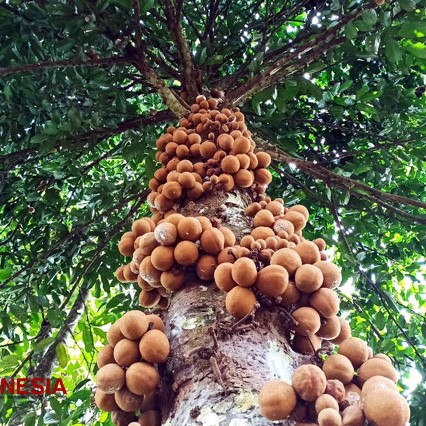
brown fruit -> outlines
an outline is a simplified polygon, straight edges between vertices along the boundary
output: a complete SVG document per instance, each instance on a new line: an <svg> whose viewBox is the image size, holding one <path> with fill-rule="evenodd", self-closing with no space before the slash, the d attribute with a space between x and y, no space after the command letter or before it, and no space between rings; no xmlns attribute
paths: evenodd
<svg viewBox="0 0 426 426"><path fill-rule="evenodd" d="M118 246L119 252L124 256L128 257L132 256L134 249L134 244L135 238L122 238L119 243Z"/></svg>
<svg viewBox="0 0 426 426"><path fill-rule="evenodd" d="M336 401L340 402L345 398L346 394L346 392L345 387L341 381L334 379L329 379L331 380L327 380L327 384L326 388L325 393L331 395Z"/></svg>
<svg viewBox="0 0 426 426"><path fill-rule="evenodd" d="M124 274L123 272L125 267L126 266L122 265L116 269L115 274L114 274L118 281L122 282L122 283L126 282L126 277L125 279Z"/></svg>
<svg viewBox="0 0 426 426"><path fill-rule="evenodd" d="M179 221L177 228L178 234L181 239L190 241L195 242L200 238L202 231L201 223L198 219L191 217L185 217Z"/></svg>
<svg viewBox="0 0 426 426"><path fill-rule="evenodd" d="M365 418L364 413L361 407L355 406L348 406L342 413L342 426L364 426L365 424Z"/></svg>
<svg viewBox="0 0 426 426"><path fill-rule="evenodd" d="M326 340L329 340L337 338L337 337L340 333L341 328L341 324L339 318L336 316L331 316L331 317L324 319L318 332L317 331L318 336Z"/></svg>
<svg viewBox="0 0 426 426"><path fill-rule="evenodd" d="M171 269L174 263L174 247L166 246L160 246L155 248L151 254L151 262L154 268L160 271L166 271Z"/></svg>
<svg viewBox="0 0 426 426"><path fill-rule="evenodd" d="M182 188L186 189L190 189L194 187L196 183L196 180L193 174L188 171L185 171L179 176L178 181Z"/></svg>
<svg viewBox="0 0 426 426"><path fill-rule="evenodd" d="M156 388L159 382L160 377L158 372L151 364L144 362L136 362L129 367L126 372L126 385L129 390L133 393L137 395L143 395L152 393Z"/></svg>
<svg viewBox="0 0 426 426"><path fill-rule="evenodd" d="M259 184L260 185L268 185L270 184L272 180L272 176L268 169L264 168L257 168L254 172L254 176L255 182Z"/></svg>
<svg viewBox="0 0 426 426"><path fill-rule="evenodd" d="M269 154L264 152L258 152L257 151L256 156L258 160L258 167L260 168L264 168L269 167L269 166L271 162L271 158Z"/></svg>
<svg viewBox="0 0 426 426"><path fill-rule="evenodd" d="M107 340L109 344L112 348L121 340L125 338L125 337L122 333L119 326L119 321L118 321L112 325L107 332Z"/></svg>
<svg viewBox="0 0 426 426"><path fill-rule="evenodd" d="M320 260L320 254L317 246L312 241L304 240L295 246L294 249L300 256L303 264L313 264Z"/></svg>
<svg viewBox="0 0 426 426"><path fill-rule="evenodd" d="M206 281L213 279L215 270L218 264L215 256L209 255L203 255L199 257L199 258L196 264L196 272L199 278Z"/></svg>
<svg viewBox="0 0 426 426"><path fill-rule="evenodd" d="M297 232L302 231L305 227L307 223L307 219L300 213L296 211L290 211L290 210L286 212L282 218L289 221L293 224L296 233Z"/></svg>
<svg viewBox="0 0 426 426"><path fill-rule="evenodd" d="M148 330L148 325L147 318L146 314L140 311L136 310L132 310L124 314L119 323L119 326L122 333L127 339L136 340L141 338L144 333Z"/></svg>
<svg viewBox="0 0 426 426"><path fill-rule="evenodd" d="M321 347L322 340L314 334L307 336L295 335L292 343L293 349L297 352L304 354L311 354L319 350Z"/></svg>
<svg viewBox="0 0 426 426"><path fill-rule="evenodd" d="M297 212L301 213L305 218L307 221L309 218L309 212L307 208L304 206L299 204L297 205L292 206L287 210L293 212Z"/></svg>
<svg viewBox="0 0 426 426"><path fill-rule="evenodd" d="M135 414L131 412L126 412L120 409L117 410L112 412L111 415L111 420L115 426L128 426L130 422L135 419Z"/></svg>
<svg viewBox="0 0 426 426"><path fill-rule="evenodd" d="M125 266L124 264L123 275L126 282L135 282L137 279L138 274L133 272L131 266L131 264L126 264Z"/></svg>
<svg viewBox="0 0 426 426"><path fill-rule="evenodd" d="M139 344L139 350L142 357L145 361L152 363L161 363L165 362L169 354L170 350L170 345L166 335L159 330L151 330L144 334Z"/></svg>
<svg viewBox="0 0 426 426"><path fill-rule="evenodd" d="M198 246L192 241L182 241L177 244L174 250L174 257L177 263L181 265L188 266L196 263L199 256Z"/></svg>
<svg viewBox="0 0 426 426"><path fill-rule="evenodd" d="M388 378L396 383L397 379L397 375L396 371L392 365L385 360L378 358L371 358L362 364L358 371L358 375L360 384L363 385L370 378L374 376L380 375Z"/></svg>
<svg viewBox="0 0 426 426"><path fill-rule="evenodd" d="M305 293L312 293L316 291L322 286L323 278L321 270L313 265L309 264L303 264L296 270L295 277L295 284L299 290Z"/></svg>
<svg viewBox="0 0 426 426"><path fill-rule="evenodd" d="M367 420L377 426L405 426L409 420L410 412L408 404L403 397L396 392L388 389L376 389L369 392L365 398L363 407L365 416Z"/></svg>
<svg viewBox="0 0 426 426"><path fill-rule="evenodd" d="M164 332L165 328L165 326L163 321L158 315L152 314L148 314L150 315L146 315L146 319L149 325L149 328L152 329L156 329L161 331Z"/></svg>
<svg viewBox="0 0 426 426"><path fill-rule="evenodd" d="M176 181L171 181L164 184L162 190L162 194L171 200L175 200L180 198L182 194L182 188L180 184Z"/></svg>
<svg viewBox="0 0 426 426"><path fill-rule="evenodd" d="M157 210L161 212L165 212L168 210L172 209L174 204L174 201L168 198L164 195L160 194L155 197L154 204L154 206Z"/></svg>
<svg viewBox="0 0 426 426"><path fill-rule="evenodd" d="M320 288L320 289L311 294L309 301L310 306L317 310L323 318L329 318L337 315L340 307L340 300L336 292L330 289L326 288Z"/></svg>
<svg viewBox="0 0 426 426"><path fill-rule="evenodd" d="M326 249L326 245L325 240L321 238L318 238L312 241L317 245L319 250L322 251L324 251Z"/></svg>
<svg viewBox="0 0 426 426"><path fill-rule="evenodd" d="M96 375L96 383L99 389L108 394L114 393L120 390L124 386L125 380L125 372L118 364L112 363L104 366L99 369Z"/></svg>
<svg viewBox="0 0 426 426"><path fill-rule="evenodd" d="M201 143L200 148L200 153L203 158L209 159L213 157L217 150L215 143L208 141L204 141L206 142Z"/></svg>
<svg viewBox="0 0 426 426"><path fill-rule="evenodd" d="M292 385L297 394L305 401L315 401L319 396L323 394L326 388L326 378L324 372L317 366L310 364L305 364L297 368L294 372L292 380Z"/></svg>
<svg viewBox="0 0 426 426"><path fill-rule="evenodd" d="M339 409L339 405L336 399L330 395L325 393L321 395L316 399L315 404L315 410L318 415L323 409L327 408L331 408L337 411L338 413Z"/></svg>
<svg viewBox="0 0 426 426"><path fill-rule="evenodd" d="M314 334L319 330L321 322L320 317L316 310L309 307L302 307L295 310L292 314L293 318L297 321L298 325L296 325L295 332L297 335L308 336Z"/></svg>
<svg viewBox="0 0 426 426"><path fill-rule="evenodd" d="M369 356L368 346L366 342L359 338L355 337L351 337L344 340L339 346L338 353L343 355L347 357L352 363L355 369L359 368L364 362L368 360Z"/></svg>
<svg viewBox="0 0 426 426"><path fill-rule="evenodd" d="M159 408L159 398L156 392L153 392L153 393L145 395L143 406L142 405L141 410L143 412L153 410L158 410Z"/></svg>
<svg viewBox="0 0 426 426"><path fill-rule="evenodd" d="M294 282L289 281L288 285L285 290L280 296L282 299L281 304L286 305L291 305L297 303L297 302L300 298L301 293L296 286Z"/></svg>
<svg viewBox="0 0 426 426"><path fill-rule="evenodd" d="M238 319L242 319L251 313L255 307L256 303L256 298L254 294L250 289L238 286L236 286L230 290L227 294L225 301L225 305L228 313Z"/></svg>
<svg viewBox="0 0 426 426"><path fill-rule="evenodd" d="M296 406L297 398L296 394L292 386L289 385L283 381L279 380L272 380L265 383L261 389L259 395L260 413L269 420L283 420L287 418Z"/></svg>
<svg viewBox="0 0 426 426"><path fill-rule="evenodd" d="M193 165L191 161L186 159L179 161L176 170L179 174L177 178L177 182L181 185L182 189L187 187L182 186L181 182L180 182L182 174L186 174L187 179L182 178L182 181L187 182L188 179L192 177L194 180L194 184L195 182L195 177L194 179L191 173L193 170ZM187 150L189 149L185 147ZM179 153L178 151L178 155L179 157Z"/></svg>
<svg viewBox="0 0 426 426"><path fill-rule="evenodd" d="M273 230L269 227L264 226L261 226L254 228L251 233L251 235L254 239L255 240L263 239L264 240L269 237L273 237L275 235Z"/></svg>
<svg viewBox="0 0 426 426"><path fill-rule="evenodd" d="M341 327L339 335L334 339L330 339L330 342L334 344L339 344L346 339L350 337L351 337L351 329L349 324L348 321L343 318L339 317L339 319Z"/></svg>
<svg viewBox="0 0 426 426"><path fill-rule="evenodd" d="M335 409L331 408L326 408L320 412L318 416L318 420L319 426L341 426L342 422L341 417L338 410L336 411Z"/></svg>
<svg viewBox="0 0 426 426"><path fill-rule="evenodd" d="M273 226L274 232L278 235L280 231L285 231L289 235L293 234L294 232L294 225L290 221L283 219L280 218L275 221Z"/></svg>
<svg viewBox="0 0 426 426"><path fill-rule="evenodd" d="M240 169L234 176L235 184L243 188L247 188L251 186L253 184L254 180L254 176L252 172L245 169Z"/></svg>
<svg viewBox="0 0 426 426"><path fill-rule="evenodd" d="M388 389L397 392L399 391L395 382L388 378L383 376L373 376L366 381L362 387L361 394L362 399L366 397L369 392L376 389Z"/></svg>
<svg viewBox="0 0 426 426"><path fill-rule="evenodd" d="M218 265L214 272L214 279L217 286L221 291L228 292L238 284L232 279L232 269L233 263L225 262Z"/></svg>
<svg viewBox="0 0 426 426"><path fill-rule="evenodd" d="M269 211L275 216L279 216L283 214L284 214L284 207L281 201L273 200L266 205L265 209Z"/></svg>
<svg viewBox="0 0 426 426"><path fill-rule="evenodd" d="M200 240L201 247L205 252L209 254L216 255L225 247L225 238L218 228L212 228L205 230L202 234Z"/></svg>
<svg viewBox="0 0 426 426"><path fill-rule="evenodd" d="M232 251L229 247L225 247L225 249L221 250L222 251L218 254L217 259L218 264L229 262L227 263L234 263L236 259L232 253Z"/></svg>
<svg viewBox="0 0 426 426"><path fill-rule="evenodd" d="M158 282L160 281L161 271L155 268L151 260L151 256L146 256L148 257L144 258L140 265L139 269L141 277L150 284L150 283L154 282Z"/></svg>
<svg viewBox="0 0 426 426"><path fill-rule="evenodd" d="M227 156L223 158L221 162L221 166L222 170L226 173L232 174L237 173L240 168L240 163L236 156L232 155L227 155Z"/></svg>
<svg viewBox="0 0 426 426"><path fill-rule="evenodd" d="M235 139L233 147L233 153L236 154L246 154L244 153L250 152L249 151L251 147L250 141L247 137L242 136Z"/></svg>
<svg viewBox="0 0 426 426"><path fill-rule="evenodd" d="M264 294L271 297L277 297L281 295L286 289L288 285L289 279L288 273L286 269L279 265L270 265L265 267L258 272L257 277L255 284L258 290Z"/></svg>
<svg viewBox="0 0 426 426"><path fill-rule="evenodd" d="M266 210L261 210L258 212L256 214L253 222L255 227L264 226L269 227L273 226L275 221L274 216L271 211L264 209Z"/></svg>
<svg viewBox="0 0 426 426"><path fill-rule="evenodd" d="M185 276L183 272L176 271L172 269L173 270L163 272L160 277L160 282L163 287L168 290L173 292L177 291L181 288L184 283ZM198 248L197 251L198 253Z"/></svg>
<svg viewBox="0 0 426 426"><path fill-rule="evenodd" d="M100 349L97 356L97 364L98 368L100 368L107 364L113 363L115 362L113 354L113 349L109 344L101 349Z"/></svg>
<svg viewBox="0 0 426 426"><path fill-rule="evenodd" d="M161 415L160 411L156 410L149 410L141 413L141 414L138 418L138 425L143 426L161 426Z"/></svg>
<svg viewBox="0 0 426 426"><path fill-rule="evenodd" d="M140 294L139 295L139 301L140 305L146 308L150 308L156 305L160 301L161 297L161 296L155 289L150 291L142 290Z"/></svg>
<svg viewBox="0 0 426 426"><path fill-rule="evenodd" d="M294 277L296 271L302 264L301 258L297 252L292 249L288 248L282 248L275 252L271 259L271 264L277 264L284 267L288 272L290 278Z"/></svg>
<svg viewBox="0 0 426 426"><path fill-rule="evenodd" d="M138 349L138 342L133 340L127 339L122 339L115 345L114 350L114 358L117 364L123 367L127 367L133 363L139 361L140 355Z"/></svg>
<svg viewBox="0 0 426 426"><path fill-rule="evenodd" d="M135 235L139 236L145 234L145 233L153 231L154 227L154 225L150 219L148 218L143 218L136 220L132 225L132 231Z"/></svg>
<svg viewBox="0 0 426 426"><path fill-rule="evenodd" d="M108 394L99 389L96 389L95 394L95 403L97 407L103 411L107 412L111 412L119 409L118 405L116 404L114 394Z"/></svg>
<svg viewBox="0 0 426 426"><path fill-rule="evenodd" d="M223 133L217 137L217 142L220 148L227 152L231 151L233 149L234 143L234 139L229 134Z"/></svg>
<svg viewBox="0 0 426 426"><path fill-rule="evenodd" d="M146 256L150 255L154 248L158 246L159 244L155 237L155 233L153 232L149 232L140 237L139 246L141 253Z"/></svg>
<svg viewBox="0 0 426 426"><path fill-rule="evenodd" d="M315 266L322 270L324 280L323 281L323 287L334 289L338 287L341 283L342 279L340 268L330 262L326 261L319 261L314 263L314 267Z"/></svg>
<svg viewBox="0 0 426 426"><path fill-rule="evenodd" d="M250 235L246 235L242 237L240 242L240 246L247 248L250 248L251 244L255 241L253 237Z"/></svg>
<svg viewBox="0 0 426 426"><path fill-rule="evenodd" d="M374 358L378 358L383 359L387 361L391 364L392 364L392 361L391 361L390 357L385 354L381 353L377 353L379 354L374 355Z"/></svg>
<svg viewBox="0 0 426 426"><path fill-rule="evenodd" d="M166 221L157 225L154 231L154 237L157 242L163 246L170 246L176 243L177 235L177 230L175 225L170 221Z"/></svg>
<svg viewBox="0 0 426 426"><path fill-rule="evenodd" d="M323 370L328 380L329 379L335 379L341 381L344 385L352 381L354 374L354 369L352 364L350 360L346 357L342 355L338 354L334 354L327 357L323 365Z"/></svg>
<svg viewBox="0 0 426 426"><path fill-rule="evenodd" d="M234 246L236 242L236 238L235 235L232 230L224 226L222 226L218 228L219 230L223 235L225 240L224 242L224 246L227 247Z"/></svg>
<svg viewBox="0 0 426 426"><path fill-rule="evenodd" d="M129 412L133 412L140 409L143 403L143 396L134 394L125 386L115 393L115 399L118 406L124 411Z"/></svg>
<svg viewBox="0 0 426 426"><path fill-rule="evenodd" d="M351 405L360 405L361 397L361 390L358 386L351 382L345 385L344 384L345 392L345 399L348 400Z"/></svg>
<svg viewBox="0 0 426 426"><path fill-rule="evenodd" d="M257 270L254 261L250 259L245 257L241 257L233 264L232 269L232 279L240 286L244 287L248 287L252 286L255 282L257 278Z"/></svg>

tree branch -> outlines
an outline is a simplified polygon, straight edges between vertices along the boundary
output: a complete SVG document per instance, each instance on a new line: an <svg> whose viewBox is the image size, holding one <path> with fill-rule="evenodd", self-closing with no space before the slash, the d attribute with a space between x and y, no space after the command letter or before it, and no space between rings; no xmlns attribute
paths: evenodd
<svg viewBox="0 0 426 426"><path fill-rule="evenodd" d="M169 29L174 39L178 51L179 57L182 67L182 73L184 80L184 86L191 102L195 101L196 96L198 95L198 91L196 83L197 81L194 64L188 46L184 37L179 15L173 2L173 0L164 0L165 12Z"/></svg>
<svg viewBox="0 0 426 426"><path fill-rule="evenodd" d="M31 73L41 71L45 69L82 66L95 67L107 67L111 65L121 64L125 63L129 64L133 61L128 57L118 57L103 58L95 60L79 59L71 59L59 61L43 61L41 62L11 67L0 67L0 75L1 77L29 72Z"/></svg>

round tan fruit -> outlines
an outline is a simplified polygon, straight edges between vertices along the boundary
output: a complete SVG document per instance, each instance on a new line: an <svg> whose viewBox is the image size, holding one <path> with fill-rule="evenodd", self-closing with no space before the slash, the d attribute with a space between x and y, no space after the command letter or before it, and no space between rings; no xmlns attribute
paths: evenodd
<svg viewBox="0 0 426 426"><path fill-rule="evenodd" d="M336 411L335 409L331 408L326 408L320 412L318 416L318 420L319 426L341 426L342 422L341 417L338 410Z"/></svg>
<svg viewBox="0 0 426 426"><path fill-rule="evenodd" d="M155 269L163 272L171 269L175 261L174 256L174 247L170 246L160 246L155 248L151 254L151 262Z"/></svg>
<svg viewBox="0 0 426 426"><path fill-rule="evenodd" d="M229 247L234 246L236 242L236 238L235 235L232 230L224 226L220 226L222 227L218 228L220 232L224 235L225 241L225 247Z"/></svg>
<svg viewBox="0 0 426 426"><path fill-rule="evenodd" d="M214 279L217 286L221 291L228 292L238 284L232 279L232 268L233 264L229 262L225 262L218 265L214 272Z"/></svg>
<svg viewBox="0 0 426 426"><path fill-rule="evenodd" d="M361 390L358 386L351 382L345 385L344 384L345 392L345 399L352 405L360 405L361 401Z"/></svg>
<svg viewBox="0 0 426 426"><path fill-rule="evenodd" d="M330 342L334 344L339 344L349 337L351 337L351 329L349 324L348 321L343 318L339 317L339 319L341 327L339 335L334 339L330 339Z"/></svg>
<svg viewBox="0 0 426 426"><path fill-rule="evenodd" d="M238 286L236 286L229 291L226 297L225 304L228 313L238 319L242 319L251 313L255 307L256 303L256 298L254 294L250 289Z"/></svg>
<svg viewBox="0 0 426 426"><path fill-rule="evenodd" d="M258 167L260 168L264 168L269 167L269 166L271 162L271 158L269 154L264 152L258 152L257 151L256 156L258 160Z"/></svg>
<svg viewBox="0 0 426 426"><path fill-rule="evenodd" d="M321 288L323 278L321 270L313 265L308 264L304 264L299 267L296 271L295 276L295 281L297 288L301 291L305 293L312 293Z"/></svg>
<svg viewBox="0 0 426 426"><path fill-rule="evenodd" d="M122 333L119 326L119 321L118 321L112 325L107 332L107 341L113 349L115 345L121 340L125 338L125 337Z"/></svg>
<svg viewBox="0 0 426 426"><path fill-rule="evenodd" d="M155 224L149 219L151 218L143 218L136 220L132 225L132 232L136 235L142 235L148 232L150 232L154 230Z"/></svg>
<svg viewBox="0 0 426 426"><path fill-rule="evenodd" d="M296 335L307 336L314 334L319 330L321 323L320 317L317 311L312 308L308 307L302 307L295 310L292 314L293 318L297 321L298 325L296 325L295 331Z"/></svg>
<svg viewBox="0 0 426 426"><path fill-rule="evenodd" d="M143 403L143 396L137 395L133 393L125 386L115 393L115 398L116 402L120 409L126 412L133 412L140 409Z"/></svg>
<svg viewBox="0 0 426 426"><path fill-rule="evenodd" d="M326 340L329 340L337 338L340 333L341 327L341 323L338 317L336 316L332 316L328 318L327 318L322 321L321 326L318 332L317 331L318 336Z"/></svg>
<svg viewBox="0 0 426 426"><path fill-rule="evenodd" d="M393 391L398 392L397 384L388 378L383 376L373 376L366 381L362 387L361 394L361 398L365 398L370 391L377 389L388 389Z"/></svg>
<svg viewBox="0 0 426 426"><path fill-rule="evenodd" d="M148 324L146 314L140 311L136 310L132 310L124 314L120 321L119 326L122 333L127 339L136 340L141 338L144 333L148 330Z"/></svg>
<svg viewBox="0 0 426 426"><path fill-rule="evenodd" d="M280 296L282 300L281 299L281 304L286 305L291 305L297 303L300 298L301 294L301 293L296 286L294 282L289 281L288 285L285 290Z"/></svg>
<svg viewBox="0 0 426 426"><path fill-rule="evenodd" d="M354 374L354 369L352 364L348 358L342 355L338 354L333 354L326 358L323 365L323 370L328 380L329 379L335 379L341 381L344 385L352 381Z"/></svg>
<svg viewBox="0 0 426 426"><path fill-rule="evenodd" d="M205 252L209 254L216 255L225 247L225 238L222 232L218 228L212 228L205 230L202 234L200 239L200 243L202 248Z"/></svg>
<svg viewBox="0 0 426 426"><path fill-rule="evenodd" d="M144 395L152 393L156 388L159 382L160 377L158 371L151 364L144 362L136 362L129 367L126 372L126 385L129 390L133 393L137 395Z"/></svg>
<svg viewBox="0 0 426 426"><path fill-rule="evenodd" d="M151 330L144 334L139 344L139 350L142 357L145 361L152 363L161 363L165 362L169 354L170 350L170 345L166 335L159 330Z"/></svg>
<svg viewBox="0 0 426 426"><path fill-rule="evenodd" d="M322 271L323 275L323 287L334 289L340 285L342 280L342 276L340 268L334 264L330 262L326 261L318 261L313 264Z"/></svg>
<svg viewBox="0 0 426 426"><path fill-rule="evenodd" d="M327 380L327 383L325 393L332 396L337 402L341 402L345 397L346 396L346 392L345 387L341 381L333 379L329 379L331 380Z"/></svg>
<svg viewBox="0 0 426 426"><path fill-rule="evenodd" d="M145 316L149 326L149 329L156 329L162 331L163 333L165 329L165 325L163 321L158 315L154 314L150 314Z"/></svg>
<svg viewBox="0 0 426 426"><path fill-rule="evenodd" d="M369 356L368 346L366 342L360 338L354 337L350 337L342 342L339 346L338 353L343 355L347 357L352 363L355 369L359 368L364 362L368 360Z"/></svg>
<svg viewBox="0 0 426 426"><path fill-rule="evenodd" d="M375 389L368 393L364 401L364 405L363 407L365 416L369 422L373 423L376 426L405 426L409 419L410 413L408 404L403 397L396 392L388 389Z"/></svg>
<svg viewBox="0 0 426 426"><path fill-rule="evenodd" d="M140 305L146 308L150 308L156 305L160 301L161 297L161 295L155 289L148 291L144 290L143 289L139 295L139 301Z"/></svg>
<svg viewBox="0 0 426 426"><path fill-rule="evenodd" d="M98 408L103 411L107 412L111 412L119 409L118 405L116 404L114 394L108 394L99 389L96 389L95 394L95 403Z"/></svg>
<svg viewBox="0 0 426 426"><path fill-rule="evenodd" d="M274 216L271 211L264 209L266 210L261 210L255 214L253 222L255 227L264 226L269 227L273 226L275 222Z"/></svg>
<svg viewBox="0 0 426 426"><path fill-rule="evenodd" d="M196 264L196 272L198 277L203 280L206 281L213 279L215 270L218 264L217 261L216 256L210 255L201 255Z"/></svg>
<svg viewBox="0 0 426 426"><path fill-rule="evenodd" d="M254 180L254 176L252 172L245 169L240 169L234 176L235 183L239 186L243 188L247 188L251 186L253 184Z"/></svg>
<svg viewBox="0 0 426 426"><path fill-rule="evenodd" d="M100 368L108 364L113 363L115 362L113 354L113 348L109 345L102 347L98 353L97 358L97 364L98 368Z"/></svg>
<svg viewBox="0 0 426 426"><path fill-rule="evenodd" d="M317 310L321 316L325 318L329 318L334 316L338 313L340 306L340 299L335 291L327 288L320 288L320 289L311 294L309 301L310 306Z"/></svg>
<svg viewBox="0 0 426 426"><path fill-rule="evenodd" d="M292 385L297 394L305 401L314 401L325 392L327 381L324 372L318 367L311 364L306 364L297 368L294 372L292 380Z"/></svg>
<svg viewBox="0 0 426 426"><path fill-rule="evenodd" d="M263 226L259 226L259 227L254 228L251 233L251 236L256 240L262 239L265 240L269 237L273 237L275 235L273 230L271 228Z"/></svg>
<svg viewBox="0 0 426 426"><path fill-rule="evenodd" d="M257 270L254 261L250 259L245 257L241 257L233 264L232 269L232 279L240 286L244 287L248 287L252 286L255 282L257 278Z"/></svg>
<svg viewBox="0 0 426 426"><path fill-rule="evenodd" d="M125 372L118 364L112 363L104 366L99 369L96 375L96 383L99 389L108 394L112 394L120 390L124 386L125 382Z"/></svg>
<svg viewBox="0 0 426 426"><path fill-rule="evenodd" d="M275 200L270 202L266 205L265 209L269 211L274 215L272 216L279 216L283 214L284 214L284 208L283 203L277 200Z"/></svg>
<svg viewBox="0 0 426 426"><path fill-rule="evenodd" d="M305 240L294 246L294 250L299 254L303 264L313 264L316 262L320 261L320 255L319 250L316 244L311 241Z"/></svg>
<svg viewBox="0 0 426 426"><path fill-rule="evenodd" d="M117 364L123 367L127 367L133 363L139 361L140 357L138 346L138 342L133 340L127 339L122 339L115 345L114 350L114 358Z"/></svg>
<svg viewBox="0 0 426 426"><path fill-rule="evenodd" d="M315 404L315 410L318 415L323 409L327 408L331 408L337 411L339 411L339 405L336 399L330 395L325 393L326 394L321 395L316 399Z"/></svg>
<svg viewBox="0 0 426 426"><path fill-rule="evenodd" d="M259 395L260 413L269 420L283 420L288 417L296 405L297 397L293 387L280 380L272 380L265 383L261 389Z"/></svg>
<svg viewBox="0 0 426 426"><path fill-rule="evenodd" d="M176 243L177 235L177 230L175 224L171 222L164 222L157 225L154 231L154 237L158 243L164 246L170 246Z"/></svg>
<svg viewBox="0 0 426 426"><path fill-rule="evenodd" d="M187 266L195 264L198 259L199 255L198 247L194 242L190 241L180 241L176 246L174 250L174 257L177 263L181 265Z"/></svg>
<svg viewBox="0 0 426 426"><path fill-rule="evenodd" d="M397 379L397 374L395 368L385 360L377 358L371 358L362 364L358 371L358 375L360 384L363 385L370 378L374 376L380 375L388 378L396 383Z"/></svg>
<svg viewBox="0 0 426 426"><path fill-rule="evenodd" d="M364 426L365 422L365 418L363 410L358 406L348 406L342 413L342 426Z"/></svg>
<svg viewBox="0 0 426 426"><path fill-rule="evenodd" d="M155 237L155 233L154 232L150 232L140 237L139 243L139 247L140 249L142 254L146 256L150 255L154 248L158 246L159 244Z"/></svg>
<svg viewBox="0 0 426 426"><path fill-rule="evenodd" d="M185 217L180 220L177 227L178 235L182 240L186 240L194 242L200 238L202 231L202 227L200 222L198 219L191 217Z"/></svg>
<svg viewBox="0 0 426 426"><path fill-rule="evenodd" d="M288 211L284 214L283 219L290 221L293 225L296 233L297 232L301 231L305 228L307 221L307 220L304 216L304 215L299 212L295 211Z"/></svg>
<svg viewBox="0 0 426 426"><path fill-rule="evenodd" d="M268 169L264 168L259 168L254 171L254 173L255 181L260 185L265 185L265 186L270 184L272 180L272 176Z"/></svg>
<svg viewBox="0 0 426 426"><path fill-rule="evenodd" d="M184 284L185 276L183 272L176 271L172 269L173 270L166 271L161 274L160 278L160 282L163 287L168 290L174 292L178 291L183 285Z"/></svg>
<svg viewBox="0 0 426 426"><path fill-rule="evenodd" d="M314 334L307 336L295 335L293 339L292 346L295 351L304 354L311 354L319 350L321 347L322 340Z"/></svg>
<svg viewBox="0 0 426 426"><path fill-rule="evenodd" d="M226 173L233 174L237 172L240 168L240 163L236 156L232 155L228 155L223 158L221 162L221 166L222 170Z"/></svg>
<svg viewBox="0 0 426 426"><path fill-rule="evenodd" d="M282 248L274 253L271 259L271 265L276 264L284 267L288 272L290 278L294 277L296 271L302 264L301 258L297 252L289 248Z"/></svg>
<svg viewBox="0 0 426 426"><path fill-rule="evenodd" d="M258 290L264 294L271 297L277 297L281 295L286 289L288 285L289 279L288 273L286 269L279 265L270 265L265 267L258 272L257 277L255 284Z"/></svg>

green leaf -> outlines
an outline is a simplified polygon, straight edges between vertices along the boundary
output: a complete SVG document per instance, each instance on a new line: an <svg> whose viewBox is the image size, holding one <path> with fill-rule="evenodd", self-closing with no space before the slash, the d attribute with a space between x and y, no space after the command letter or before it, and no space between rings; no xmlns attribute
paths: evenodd
<svg viewBox="0 0 426 426"><path fill-rule="evenodd" d="M395 63L399 62L402 58L403 56L403 51L394 40L390 39L386 41L385 53L387 58L390 62Z"/></svg>
<svg viewBox="0 0 426 426"><path fill-rule="evenodd" d="M55 340L55 337L51 336L53 337L49 337L42 340L34 347L34 353L36 354L42 352L48 348Z"/></svg>
<svg viewBox="0 0 426 426"><path fill-rule="evenodd" d="M12 274L13 270L12 268L8 267L9 268L0 269L0 282L7 280Z"/></svg>
<svg viewBox="0 0 426 426"><path fill-rule="evenodd" d="M69 356L68 354L66 345L63 343L59 343L56 347L56 354L59 364L62 368L65 368L67 365L69 360Z"/></svg>
<svg viewBox="0 0 426 426"><path fill-rule="evenodd" d="M52 397L49 401L51 407L60 419L62 412L62 407L61 405L55 397Z"/></svg>
<svg viewBox="0 0 426 426"><path fill-rule="evenodd" d="M414 11L416 8L416 1L414 0L399 0L399 3L402 9L409 12L412 11Z"/></svg>
<svg viewBox="0 0 426 426"><path fill-rule="evenodd" d="M363 22L367 25L371 27L375 25L378 19L376 11L373 9L369 9L367 10L363 10L361 17L362 17Z"/></svg>
<svg viewBox="0 0 426 426"><path fill-rule="evenodd" d="M155 2L155 0L144 0L144 1L140 3L140 6L141 14L145 14L148 11L154 6Z"/></svg>
<svg viewBox="0 0 426 426"><path fill-rule="evenodd" d="M411 53L413 55L419 58L426 59L426 45L420 42L414 43L409 42L405 47L405 49Z"/></svg>
<svg viewBox="0 0 426 426"><path fill-rule="evenodd" d="M344 30L345 36L350 40L352 40L356 38L358 34L358 30L357 29L353 23L347 23L349 24L345 25Z"/></svg>

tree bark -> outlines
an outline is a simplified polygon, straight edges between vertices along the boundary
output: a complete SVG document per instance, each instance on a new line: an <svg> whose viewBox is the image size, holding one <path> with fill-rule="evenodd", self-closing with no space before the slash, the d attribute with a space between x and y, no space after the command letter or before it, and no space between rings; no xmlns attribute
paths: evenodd
<svg viewBox="0 0 426 426"><path fill-rule="evenodd" d="M166 324L166 331L171 343L171 355L165 367L160 370L163 380L160 391L164 425L242 426L271 424L259 413L258 402L259 390L267 380L280 379L290 383L293 370L302 363L312 362L312 357L294 353L289 344L290 333L288 325L289 317L275 308L269 310L267 305L273 306L273 301L261 300L261 306L255 314L242 321L232 320L225 310L225 294L219 291L213 282L206 282L193 275L189 277L184 287L173 298L170 306L163 318ZM243 215L244 208L249 202L248 194L237 189L227 193L210 193L179 211L187 216L196 216L201 214L212 219L222 217L222 224L232 229L238 238L250 232L251 220ZM289 420L279 424L290 426L295 424Z"/></svg>

